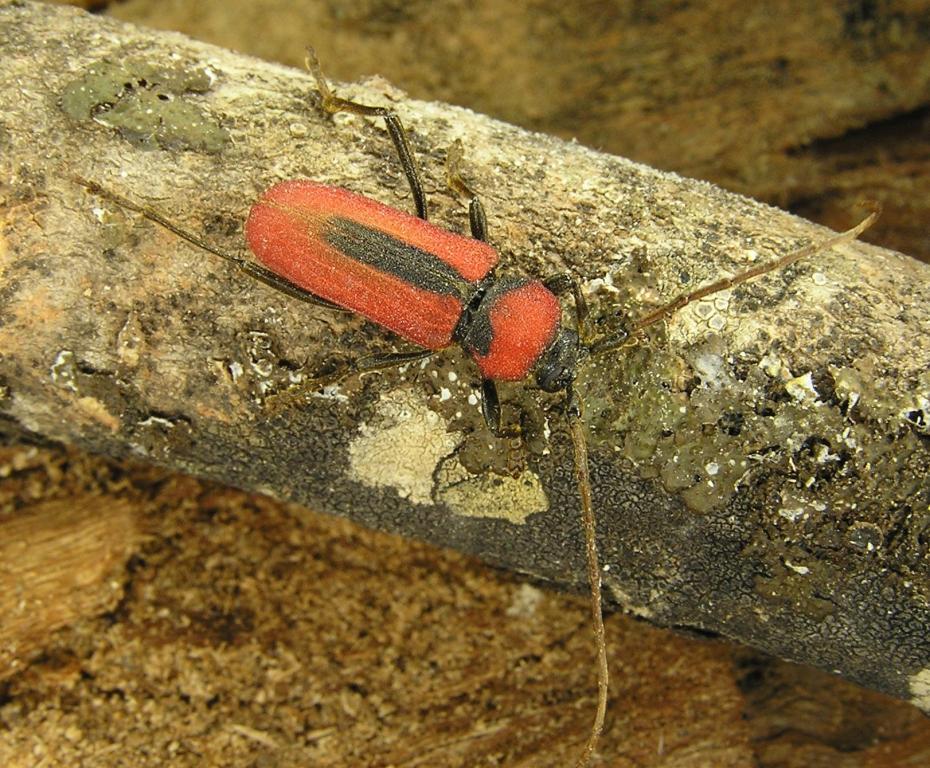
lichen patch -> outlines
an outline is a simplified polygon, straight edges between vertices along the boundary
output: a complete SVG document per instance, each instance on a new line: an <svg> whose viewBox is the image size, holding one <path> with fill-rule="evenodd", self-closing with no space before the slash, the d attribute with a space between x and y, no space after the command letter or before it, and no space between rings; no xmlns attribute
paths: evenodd
<svg viewBox="0 0 930 768"><path fill-rule="evenodd" d="M457 459L452 458L444 465L438 479L437 498L458 514L468 517L495 518L506 520L515 524L523 524L531 514L547 511L549 505L548 498L538 476L533 471L526 469L515 477L488 472L480 474L471 474Z"/></svg>
<svg viewBox="0 0 930 768"><path fill-rule="evenodd" d="M188 97L194 94L202 94L209 90L215 78L206 69L194 67L158 67L141 60L129 58L121 62L99 61L91 65L77 78L67 84L60 96L60 108L74 121L92 121L116 129L126 140L144 149L167 148L217 153L229 142L228 134L218 121Z"/></svg>
<svg viewBox="0 0 930 768"><path fill-rule="evenodd" d="M417 394L399 390L382 394L373 419L360 425L358 434L349 447L350 473L352 478L370 487L394 489L400 497L418 504L432 504L433 475L438 464L455 450L460 439L448 432L440 415L429 409Z"/></svg>

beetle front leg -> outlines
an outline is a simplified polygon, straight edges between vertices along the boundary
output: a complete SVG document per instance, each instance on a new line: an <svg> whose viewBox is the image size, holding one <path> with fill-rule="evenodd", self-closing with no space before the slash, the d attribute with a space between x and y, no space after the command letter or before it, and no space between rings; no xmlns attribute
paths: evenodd
<svg viewBox="0 0 930 768"><path fill-rule="evenodd" d="M503 427L502 410L496 384L492 379L483 379L482 384L482 413L489 430L499 439L512 439L521 437L522 431L520 424L516 423Z"/></svg>
<svg viewBox="0 0 930 768"><path fill-rule="evenodd" d="M552 275L543 281L545 287L557 296L561 296L570 291L573 297L575 312L575 322L576 330L584 343L586 336L585 326L589 311L587 302L584 297L580 282L576 276L568 272L563 272Z"/></svg>

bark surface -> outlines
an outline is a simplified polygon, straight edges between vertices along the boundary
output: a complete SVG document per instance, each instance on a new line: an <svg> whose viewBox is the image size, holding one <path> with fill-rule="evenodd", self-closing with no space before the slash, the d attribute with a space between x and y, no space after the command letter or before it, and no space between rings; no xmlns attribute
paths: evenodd
<svg viewBox="0 0 930 768"><path fill-rule="evenodd" d="M568 443L558 398L544 398L528 385L503 389L510 419L522 413L526 438L520 445L491 438L473 401L476 373L455 349L405 371L351 378L319 391L300 386L340 360L390 350L397 341L364 320L295 302L73 182L77 174L144 204L222 249L241 252L241 223L258 192L279 179L302 176L352 189L399 207L410 205L402 173L380 122L319 116L308 76L171 35L152 33L44 5L0 4L0 144L5 167L0 248L0 401L5 429L113 456L145 459L479 555L490 562L573 588L584 583L584 556ZM898 254L856 243L687 308L634 345L584 365L578 382L586 405L606 598L659 624L716 632L790 659L820 666L930 709L928 424L930 420L929 269ZM687 290L825 236L825 230L745 198L444 105L409 101L381 80L340 90L365 103L395 103L411 134L437 224L463 230L464 209L445 189L442 167L448 145L463 140L468 182L481 191L506 270L543 275L567 268L583 279L593 318L604 333Z"/></svg>

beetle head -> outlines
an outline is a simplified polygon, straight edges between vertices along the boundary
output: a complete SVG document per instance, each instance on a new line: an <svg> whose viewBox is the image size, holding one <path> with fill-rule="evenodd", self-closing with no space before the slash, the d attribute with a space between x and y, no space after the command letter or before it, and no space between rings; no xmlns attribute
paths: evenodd
<svg viewBox="0 0 930 768"><path fill-rule="evenodd" d="M582 354L582 350L577 332L571 329L561 327L552 342L540 357L535 367L535 376L538 387L547 392L556 392L568 389L574 379L577 365Z"/></svg>

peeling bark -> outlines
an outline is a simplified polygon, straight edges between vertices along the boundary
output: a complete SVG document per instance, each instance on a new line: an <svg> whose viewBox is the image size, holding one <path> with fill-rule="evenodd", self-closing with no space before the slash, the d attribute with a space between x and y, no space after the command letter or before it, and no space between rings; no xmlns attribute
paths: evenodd
<svg viewBox="0 0 930 768"><path fill-rule="evenodd" d="M75 173L145 204L224 250L241 251L241 225L251 201L272 182L295 175L343 186L404 208L406 185L381 124L348 116L327 121L314 109L311 81L302 73L240 57L175 35L150 33L60 8L11 2L0 4L0 142L4 163L0 257L0 406L7 428L118 457L132 456L306 504L371 525L477 554L490 562L570 587L584 584L584 558L568 443L557 400L520 385L503 389L511 419L525 413L523 443L496 441L486 432L472 396L477 374L455 349L411 370L351 378L318 392L300 384L342 359L389 350L397 341L357 317L330 312L290 300L72 182ZM930 709L930 579L928 575L930 373L928 268L896 253L855 243L689 307L634 345L585 365L579 382L586 406L607 598L659 624L716 632L790 659L816 665ZM583 280L595 320L605 333L679 293L826 235L821 228L745 198L444 105L410 101L381 80L342 89L366 103L397 103L424 174L434 222L461 230L465 213L443 186L445 148L462 139L469 183L482 192L505 268L541 275L568 268Z"/></svg>

